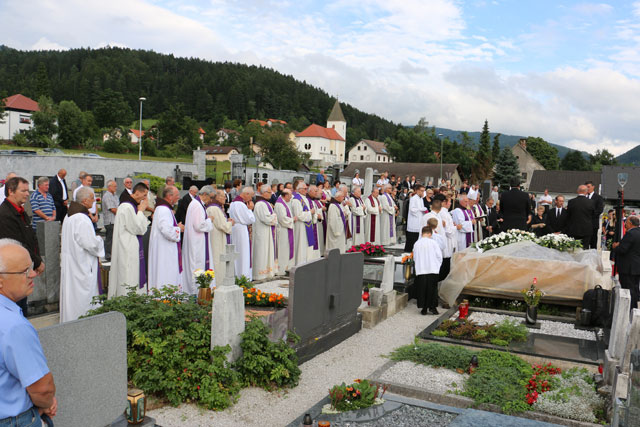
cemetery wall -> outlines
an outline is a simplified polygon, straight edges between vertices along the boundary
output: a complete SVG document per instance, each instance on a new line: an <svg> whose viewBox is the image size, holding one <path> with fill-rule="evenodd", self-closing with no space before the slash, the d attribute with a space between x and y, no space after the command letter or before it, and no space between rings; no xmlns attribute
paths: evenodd
<svg viewBox="0 0 640 427"><path fill-rule="evenodd" d="M79 172L85 171L93 175L104 175L105 181L118 177L124 177L140 173L148 173L156 176L165 177L173 174L177 165L184 172L191 172L195 177L204 178L206 173L205 150L194 150L192 163L182 162L118 159L110 158L96 158L80 156L60 155L16 155L0 154L0 176L4 176L11 171L33 183L32 176L54 176L60 168L67 169L67 183L68 187L78 176Z"/></svg>

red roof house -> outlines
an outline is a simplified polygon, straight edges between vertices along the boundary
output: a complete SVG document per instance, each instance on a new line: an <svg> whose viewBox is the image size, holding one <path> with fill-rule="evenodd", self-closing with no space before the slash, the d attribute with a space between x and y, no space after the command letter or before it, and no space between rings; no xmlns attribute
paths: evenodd
<svg viewBox="0 0 640 427"><path fill-rule="evenodd" d="M6 110L17 110L29 112L39 111L39 107L37 102L21 94L16 94L4 99L5 107Z"/></svg>

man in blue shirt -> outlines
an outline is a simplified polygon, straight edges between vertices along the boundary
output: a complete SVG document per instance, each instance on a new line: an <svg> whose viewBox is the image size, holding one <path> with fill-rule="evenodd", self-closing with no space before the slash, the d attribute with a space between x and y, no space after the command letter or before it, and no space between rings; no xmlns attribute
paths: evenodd
<svg viewBox="0 0 640 427"><path fill-rule="evenodd" d="M316 179L316 183L318 186L325 183L325 177L324 173L325 173L324 169L320 169L320 172L317 174Z"/></svg>
<svg viewBox="0 0 640 427"><path fill-rule="evenodd" d="M55 416L57 409L54 380L50 372L36 331L29 321L24 318L16 302L30 295L34 289L33 279L36 275L29 253L16 241L9 239L0 239L0 426L33 427L49 425L50 417ZM47 420L44 425L42 419Z"/></svg>

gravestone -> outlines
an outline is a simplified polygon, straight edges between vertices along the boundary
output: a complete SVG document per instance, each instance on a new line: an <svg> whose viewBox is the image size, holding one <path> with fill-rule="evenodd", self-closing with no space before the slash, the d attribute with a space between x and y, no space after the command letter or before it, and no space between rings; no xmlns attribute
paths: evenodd
<svg viewBox="0 0 640 427"><path fill-rule="evenodd" d="M291 269L289 283L289 329L301 337L296 349L301 363L336 345L361 330L361 317L357 311L361 301L364 257L362 253L354 253L340 254L339 250L335 249L329 252L327 257L299 265Z"/></svg>
<svg viewBox="0 0 640 427"><path fill-rule="evenodd" d="M613 383L612 399L620 398L626 400L628 393L631 358L631 353L640 347L640 309L632 309L632 320L626 334L626 340L623 353L620 356L620 363L616 371Z"/></svg>
<svg viewBox="0 0 640 427"><path fill-rule="evenodd" d="M34 292L28 297L29 309L30 315L54 311L58 310L59 304L60 276L60 241L61 223L57 221L39 222L36 231L38 242L39 252L45 264L45 271L34 279Z"/></svg>
<svg viewBox="0 0 640 427"><path fill-rule="evenodd" d="M363 198L368 197L371 193L373 188L374 182L374 173L372 168L366 168L365 172L364 185L362 189L362 192Z"/></svg>
<svg viewBox="0 0 640 427"><path fill-rule="evenodd" d="M605 352L605 363L604 378L606 383L612 385L616 366L618 366L625 347L626 337L630 325L629 320L629 316L631 300L629 289L622 289L619 285L613 289L614 307L613 318L608 348Z"/></svg>
<svg viewBox="0 0 640 427"><path fill-rule="evenodd" d="M226 275L216 287L214 294L212 314L211 337L211 350L216 346L220 346L231 345L231 352L226 356L230 363L235 361L242 355L242 351L240 347L241 339L240 335L245 329L245 319L244 298L242 289L235 284L235 266L234 261L236 257L234 245L225 245L225 253L221 256L221 260L225 262L226 268Z"/></svg>
<svg viewBox="0 0 640 427"><path fill-rule="evenodd" d="M45 356L56 385L56 397L58 401L58 414L53 420L55 425L69 427L103 426L110 425L123 414L127 403L127 367L126 322L125 316L118 312L111 312L69 322L41 329L38 332Z"/></svg>

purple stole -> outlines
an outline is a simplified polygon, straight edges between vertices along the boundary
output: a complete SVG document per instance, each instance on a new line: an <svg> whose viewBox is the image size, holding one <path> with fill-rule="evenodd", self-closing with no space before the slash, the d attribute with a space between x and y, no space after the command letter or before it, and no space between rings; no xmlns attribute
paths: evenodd
<svg viewBox="0 0 640 427"><path fill-rule="evenodd" d="M345 239L347 239L350 237L346 219L344 215L344 213L341 206L337 201L334 201L330 204L334 204L337 208L340 214L345 232Z"/></svg>
<svg viewBox="0 0 640 427"><path fill-rule="evenodd" d="M178 251L178 259L179 273L182 273L183 269L182 260L181 243L180 241L176 242L176 243ZM172 216L173 224L174 228L178 225L172 210L170 206L167 204L161 203L163 204L161 204L157 202L156 204L156 208L162 206L164 206L168 208ZM157 199L160 200L164 200L162 199Z"/></svg>
<svg viewBox="0 0 640 427"><path fill-rule="evenodd" d="M390 234L391 239L394 235L394 216L393 214L389 214ZM385 193L385 195L390 205L390 206L394 206L393 202L391 198L388 193Z"/></svg>
<svg viewBox="0 0 640 427"><path fill-rule="evenodd" d="M474 219L474 216L472 210L468 209L461 209L464 215L465 221L470 221ZM471 245L474 233L473 231L469 233L465 233L466 243L466 247L468 247Z"/></svg>
<svg viewBox="0 0 640 427"><path fill-rule="evenodd" d="M312 220L311 224L314 238L313 245L314 250L318 250L318 240L317 222L315 225ZM308 195L307 198L311 207L317 209L317 207L313 199L311 199ZM312 246L311 242L308 246Z"/></svg>
<svg viewBox="0 0 640 427"><path fill-rule="evenodd" d="M375 242L375 237L376 239L375 232L376 220L377 215L370 215L371 219L370 232L369 242ZM371 194L368 198L372 205L372 207L377 207L376 202L372 195Z"/></svg>
<svg viewBox="0 0 640 427"><path fill-rule="evenodd" d="M294 258L294 235L293 228L288 228L287 231L288 231L289 253L289 258L290 260ZM283 197L279 197L276 202L276 204L282 204L284 207L288 218L292 218L292 216L289 208L287 204L282 198Z"/></svg>
<svg viewBox="0 0 640 427"><path fill-rule="evenodd" d="M271 225L272 237L273 238L274 252L277 259L276 235L276 227L275 225ZM257 200L256 201L256 205L260 202L264 202L267 206L268 210L270 214L273 214L273 209L270 203L266 199L262 198Z"/></svg>
<svg viewBox="0 0 640 427"><path fill-rule="evenodd" d="M139 289L142 289L147 282L146 273L144 251L143 240L143 236L137 234L136 238L137 237L139 248ZM125 201L125 203L129 203L133 208L136 215L137 215L137 206L131 197L130 199Z"/></svg>
<svg viewBox="0 0 640 427"><path fill-rule="evenodd" d="M204 233L205 237L205 270L209 270L210 268L210 264L209 243L209 234L210 233L206 232ZM199 203L202 208L203 208L205 219L208 217L206 212L206 208L199 197L200 196L196 196L195 198Z"/></svg>
<svg viewBox="0 0 640 427"><path fill-rule="evenodd" d="M252 251L252 233L248 233L249 237L250 261L250 267L252 267L252 255L251 257ZM244 200L240 195L238 195L231 201L234 202L241 202L245 204L246 206L246 204Z"/></svg>
<svg viewBox="0 0 640 427"><path fill-rule="evenodd" d="M314 246L315 250L317 247L317 241L316 237L317 233L317 228L314 234L314 230L312 226L312 221L304 222L305 226L306 235L307 235L308 246ZM305 203L301 194L296 192L293 197L297 200L300 201L303 211L309 211L309 209Z"/></svg>
<svg viewBox="0 0 640 427"><path fill-rule="evenodd" d="M227 218L228 220L228 216L224 209L225 208L216 201L213 201L207 205L207 207L211 206L215 206L219 208L222 212L226 220ZM226 234L225 232L226 239L226 243L229 244L231 244L231 238L230 234Z"/></svg>
<svg viewBox="0 0 640 427"><path fill-rule="evenodd" d="M360 225L361 220L360 216L354 215L352 213L352 229L354 229L356 233L360 233L360 229L361 223ZM358 198L352 195L352 197L355 201L355 206L356 208L363 204L361 198ZM355 230L354 227L354 221L355 223Z"/></svg>

